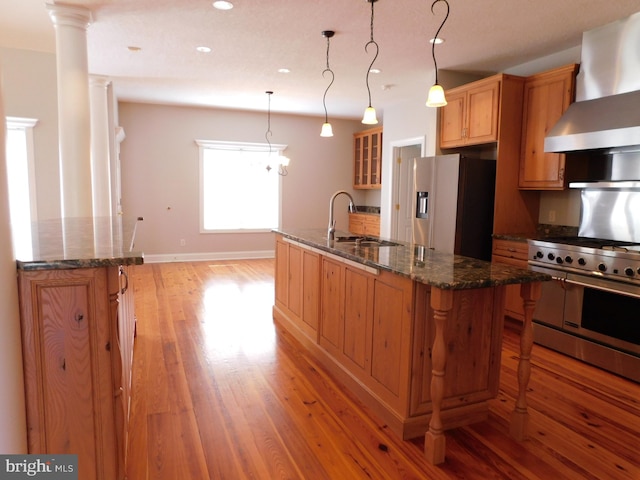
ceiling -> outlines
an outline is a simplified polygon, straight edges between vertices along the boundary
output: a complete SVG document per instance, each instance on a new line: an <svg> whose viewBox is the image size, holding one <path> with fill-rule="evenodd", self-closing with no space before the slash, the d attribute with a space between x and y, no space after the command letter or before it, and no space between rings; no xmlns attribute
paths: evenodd
<svg viewBox="0 0 640 480"><path fill-rule="evenodd" d="M233 0L234 8L225 12L212 8L211 0L68 0L60 3L85 7L93 12L88 34L89 73L110 76L119 100L266 110L268 101L265 91L272 90L271 111L318 115L324 115L322 96L330 80L321 75L326 66L327 40L320 34L324 29L336 32L330 43L330 64L336 79L326 98L329 117L359 118L368 103L365 76L374 53L363 48L370 38L371 4L366 0ZM497 72L580 44L582 32L628 16L640 10L640 0L450 0L450 15L440 34L446 41L435 49L440 69L474 72ZM410 96L425 96L434 79L430 40L434 36L447 11L444 2L437 3L432 14L430 0L378 0L374 5L374 38L381 48L374 66L382 72L370 75L372 103L379 111ZM43 0L0 0L0 46L55 53L55 33ZM196 52L196 46L210 46L211 53ZM289 68L290 74L278 73L279 68Z"/></svg>

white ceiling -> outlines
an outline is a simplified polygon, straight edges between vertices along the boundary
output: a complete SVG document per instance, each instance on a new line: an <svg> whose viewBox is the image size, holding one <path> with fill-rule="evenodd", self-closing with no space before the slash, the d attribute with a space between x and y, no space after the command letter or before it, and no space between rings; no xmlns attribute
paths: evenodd
<svg viewBox="0 0 640 480"><path fill-rule="evenodd" d="M212 9L211 0L68 0L60 3L83 6L91 10L93 21L88 30L89 73L110 76L116 93L121 100L262 110L267 108L267 90L272 90L271 110L304 114L324 114L322 96L328 82L321 74L326 66L326 40L320 32L334 29L330 50L330 65L335 74L335 82L327 95L328 116L359 118L368 102L365 76L373 55L365 53L364 46L369 41L371 4L366 0L232 0L235 6L231 11ZM640 0L450 0L450 17L439 35L447 41L435 48L438 66L443 69L479 72L497 72L580 44L582 32L628 16L640 10ZM444 18L445 4L440 1L430 13L431 0L380 0L375 3L374 37L381 49L375 65L382 73L370 75L372 103L379 110L410 95L426 93L434 79L430 40ZM55 52L55 34L43 0L0 0L0 46ZM210 54L198 53L195 48L201 44L213 48ZM278 68L290 68L290 74L278 73ZM141 47L139 52L128 51L130 46Z"/></svg>

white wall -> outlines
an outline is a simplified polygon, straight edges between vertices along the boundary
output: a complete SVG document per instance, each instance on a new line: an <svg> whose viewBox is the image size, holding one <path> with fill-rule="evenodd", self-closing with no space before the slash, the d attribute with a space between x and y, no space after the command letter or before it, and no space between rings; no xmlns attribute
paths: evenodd
<svg viewBox="0 0 640 480"><path fill-rule="evenodd" d="M267 112L252 112L120 102L119 107L119 122L127 135L121 146L123 208L125 215L145 217L139 229L136 243L144 252L146 261L194 258L226 258L240 255L255 256L274 249L273 235L269 233L221 234L199 234L198 149L194 139L264 143L267 124ZM277 114L271 113L271 143L289 145L285 153L290 159L289 174L283 178L283 227L326 227L328 222L328 207L331 194L340 188L352 192L357 204L364 200L363 193L352 190L352 163L353 133L363 129L361 123L355 120L332 120L334 137L324 138L319 136L322 118ZM347 229L346 199L336 201L336 218L339 229ZM255 198L256 208L260 207L260 198ZM185 239L186 245L180 247L180 239Z"/></svg>
<svg viewBox="0 0 640 480"><path fill-rule="evenodd" d="M6 116L33 118L39 120L34 129L34 156L37 197L37 215L40 220L60 217L60 194L58 136L56 56L52 54L22 50L0 48L0 66L4 91Z"/></svg>

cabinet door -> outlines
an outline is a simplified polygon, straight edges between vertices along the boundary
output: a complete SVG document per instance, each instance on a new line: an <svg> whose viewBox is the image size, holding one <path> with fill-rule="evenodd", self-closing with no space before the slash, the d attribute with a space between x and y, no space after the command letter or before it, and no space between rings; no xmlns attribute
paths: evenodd
<svg viewBox="0 0 640 480"><path fill-rule="evenodd" d="M464 133L465 140L465 144L470 145L488 143L497 141L498 135L498 122L500 90L500 84L498 80L493 82L468 89L467 97L466 129Z"/></svg>
<svg viewBox="0 0 640 480"><path fill-rule="evenodd" d="M289 292L288 285L288 253L289 244L283 241L279 235L276 242L275 282L275 300L279 307L288 307L289 300L288 299Z"/></svg>
<svg viewBox="0 0 640 480"><path fill-rule="evenodd" d="M370 173L369 178L371 188L376 188L381 186L381 180L382 136L382 130L378 132L372 132L371 137Z"/></svg>
<svg viewBox="0 0 640 480"><path fill-rule="evenodd" d="M354 138L354 173L353 184L356 188L363 184L362 173L362 166L363 144L363 137L356 135Z"/></svg>
<svg viewBox="0 0 640 480"><path fill-rule="evenodd" d="M345 296L348 300L344 306L344 332L343 353L351 365L357 369L366 372L370 356L370 328L367 306L371 300L370 295L369 274L361 270L350 268L345 268Z"/></svg>
<svg viewBox="0 0 640 480"><path fill-rule="evenodd" d="M20 272L20 297L29 453L79 454L79 478L92 480L119 478L114 413L114 387L112 382L111 351L117 352L116 343L111 335L107 289L107 269L75 269L71 270L50 270L34 272Z"/></svg>
<svg viewBox="0 0 640 480"><path fill-rule="evenodd" d="M320 332L319 341L322 346L336 357L340 357L342 351L343 339L343 329L344 323L343 319L344 303L343 289L344 281L344 268L343 264L332 261L325 257L322 257L321 298L321 309Z"/></svg>
<svg viewBox="0 0 640 480"><path fill-rule="evenodd" d="M565 188L565 155L560 153L550 153L544 152L544 139L548 132L557 122L574 99L576 65L563 68L529 77L525 80L524 93L523 128L522 145L520 164L519 187L523 189L556 190Z"/></svg>
<svg viewBox="0 0 640 480"><path fill-rule="evenodd" d="M465 126L464 116L465 114L465 104L466 92L451 93L447 92L446 96L448 104L440 109L440 144L441 148L448 148L458 146L463 144L463 133Z"/></svg>
<svg viewBox="0 0 640 480"><path fill-rule="evenodd" d="M302 274L302 254L303 250L299 247L293 245L289 245L289 251L288 274L289 277L288 284L289 293L288 291L288 308L296 317L301 318L302 316L302 287L303 283Z"/></svg>
<svg viewBox="0 0 640 480"><path fill-rule="evenodd" d="M382 139L382 127L375 128L360 132L354 134L354 168L353 187L357 189L365 189L380 188L381 184Z"/></svg>
<svg viewBox="0 0 640 480"><path fill-rule="evenodd" d="M317 332L319 323L320 293L320 256L316 253L302 249L302 311L303 329L306 324L306 333L317 341Z"/></svg>

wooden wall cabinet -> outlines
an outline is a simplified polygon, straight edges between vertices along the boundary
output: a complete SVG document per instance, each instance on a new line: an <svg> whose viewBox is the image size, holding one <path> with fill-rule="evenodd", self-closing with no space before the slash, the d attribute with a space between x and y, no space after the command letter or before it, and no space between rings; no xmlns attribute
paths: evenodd
<svg viewBox="0 0 640 480"><path fill-rule="evenodd" d="M522 147L520 163L519 188L524 189L551 190L560 190L566 188L567 180L565 169L565 153L544 153L544 139L548 132L557 122L575 98L575 80L579 65L572 64L567 66L533 75L525 79L524 89Z"/></svg>
<svg viewBox="0 0 640 480"><path fill-rule="evenodd" d="M377 127L360 132L354 133L354 168L353 187L356 189L377 189L381 188L382 137L383 133L382 127Z"/></svg>
<svg viewBox="0 0 640 480"><path fill-rule="evenodd" d="M19 285L29 453L79 454L79 478L91 480L124 479L126 439L126 427L128 419L135 319L133 315L131 292L126 298L127 284L122 271L117 267L19 271ZM129 306L120 309L121 302Z"/></svg>
<svg viewBox="0 0 640 480"><path fill-rule="evenodd" d="M448 90L446 96L448 104L440 109L440 148L450 148L496 142L498 138L498 126L501 82L501 76L493 76L463 86Z"/></svg>
<svg viewBox="0 0 640 480"><path fill-rule="evenodd" d="M349 232L356 234L361 235L380 236L380 216L375 214L359 213L349 213Z"/></svg>
<svg viewBox="0 0 640 480"><path fill-rule="evenodd" d="M518 267L524 269L528 269L528 245L526 241L520 241L500 239L493 239L492 262L502 263ZM523 300L520 295L520 285L515 284L506 286L505 311L505 315L524 322L524 313Z"/></svg>

